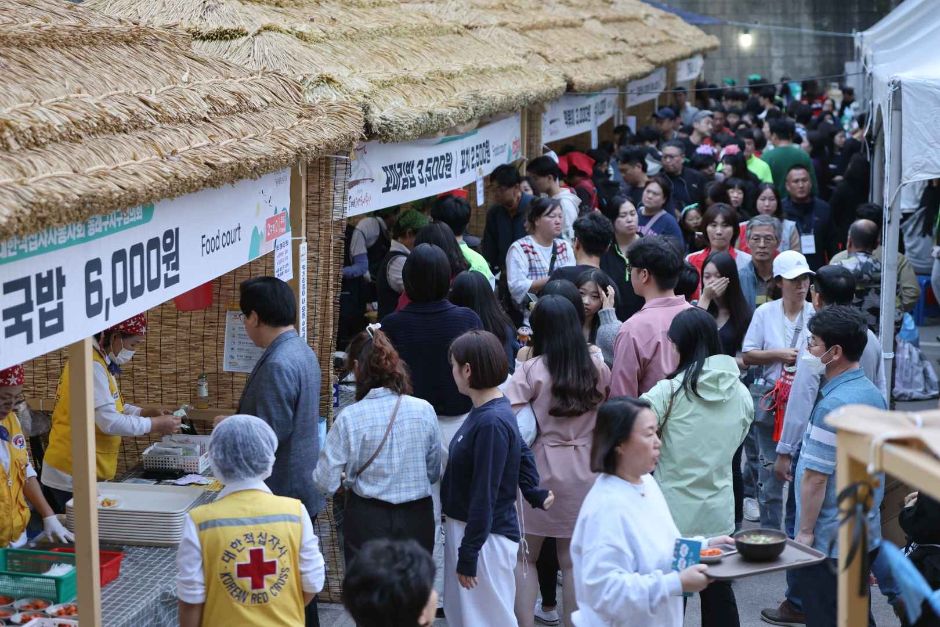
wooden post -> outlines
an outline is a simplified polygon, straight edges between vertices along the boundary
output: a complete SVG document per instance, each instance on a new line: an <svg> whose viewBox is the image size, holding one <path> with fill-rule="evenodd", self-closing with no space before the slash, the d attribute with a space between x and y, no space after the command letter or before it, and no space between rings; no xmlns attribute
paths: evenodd
<svg viewBox="0 0 940 627"><path fill-rule="evenodd" d="M81 608L83 624L102 625L100 590L96 460L94 409L93 401L92 340L87 338L69 346L69 372L70 376L69 397L69 413L71 421L72 447L72 469L78 603Z"/></svg>
<svg viewBox="0 0 940 627"><path fill-rule="evenodd" d="M297 322L298 332L302 338L307 339L308 312L307 293L306 285L301 285L301 281L306 281L306 276L302 276L301 270L306 265L301 263L301 250L306 251L306 247L301 245L306 242L306 219L307 215L306 196L306 162L302 159L291 169L290 192L291 251L293 268L293 278L288 282L294 292L297 303Z"/></svg>
<svg viewBox="0 0 940 627"><path fill-rule="evenodd" d="M854 520L850 520L839 527L838 544L839 548L838 565L839 570L838 583L838 627L854 627L867 624L869 607L867 594L858 595L858 584L861 573L862 557L857 554L851 565L846 568L846 562L855 528ZM865 463L852 455L852 439L861 437L839 430L837 437L837 493L841 493L844 488L854 483L868 479Z"/></svg>

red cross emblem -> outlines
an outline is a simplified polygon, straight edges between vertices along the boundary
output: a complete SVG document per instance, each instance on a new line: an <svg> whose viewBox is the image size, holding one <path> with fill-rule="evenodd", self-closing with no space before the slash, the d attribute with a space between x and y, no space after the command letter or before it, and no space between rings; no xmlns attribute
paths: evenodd
<svg viewBox="0 0 940 627"><path fill-rule="evenodd" d="M257 590L264 589L265 576L276 574L277 560L266 561L264 558L264 548L253 548L249 550L249 561L244 563L236 563L236 576L239 578L251 578L251 590Z"/></svg>

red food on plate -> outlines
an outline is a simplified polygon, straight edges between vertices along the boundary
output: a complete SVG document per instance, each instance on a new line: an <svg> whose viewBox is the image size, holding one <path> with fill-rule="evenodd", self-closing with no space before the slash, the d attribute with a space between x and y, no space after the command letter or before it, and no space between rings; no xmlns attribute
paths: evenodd
<svg viewBox="0 0 940 627"><path fill-rule="evenodd" d="M55 609L52 613L53 616L59 617L74 616L78 615L78 608L76 604L66 604Z"/></svg>
<svg viewBox="0 0 940 627"><path fill-rule="evenodd" d="M45 614L41 612L20 612L19 617L20 623L25 623L31 620L39 618L46 618Z"/></svg>
<svg viewBox="0 0 940 627"><path fill-rule="evenodd" d="M11 617L14 613L14 611L9 609L4 608L0 608L0 619L7 618Z"/></svg>
<svg viewBox="0 0 940 627"><path fill-rule="evenodd" d="M721 555L722 551L717 548L710 548L706 549L701 549L700 555L704 557L716 557Z"/></svg>
<svg viewBox="0 0 940 627"><path fill-rule="evenodd" d="M14 599L10 596L0 595L0 606L5 605L9 605L13 603Z"/></svg>

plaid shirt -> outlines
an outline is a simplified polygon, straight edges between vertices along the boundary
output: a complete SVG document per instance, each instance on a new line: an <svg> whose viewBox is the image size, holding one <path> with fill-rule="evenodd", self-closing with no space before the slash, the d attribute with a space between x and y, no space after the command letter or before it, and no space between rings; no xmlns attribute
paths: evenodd
<svg viewBox="0 0 940 627"><path fill-rule="evenodd" d="M526 236L514 242L510 247L507 256L508 284L513 298L516 303L521 303L532 281L545 278L551 274L549 264L542 255L531 236ZM575 264L568 245L563 239L555 239L553 243L556 255L554 266L551 270ZM520 276L523 267L527 268L524 276Z"/></svg>
<svg viewBox="0 0 940 627"><path fill-rule="evenodd" d="M398 396L386 388L374 388L363 399L342 410L329 431L312 478L318 489L326 494L333 494L340 486L342 471L347 475L346 485L361 497L381 500L393 504L406 503L430 496L431 484L439 480L442 469L442 455L441 436L435 411L428 402L408 395L402 396L395 424L382 450L372 464L358 477L356 473L378 449L386 430Z"/></svg>

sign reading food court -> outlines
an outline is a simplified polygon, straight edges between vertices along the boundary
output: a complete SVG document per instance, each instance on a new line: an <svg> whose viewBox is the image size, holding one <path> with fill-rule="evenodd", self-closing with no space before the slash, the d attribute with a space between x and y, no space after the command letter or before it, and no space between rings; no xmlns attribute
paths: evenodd
<svg viewBox="0 0 940 627"><path fill-rule="evenodd" d="M258 178L89 218L83 222L50 228L26 236L0 241L0 369L19 363L94 334L272 251L276 239L289 233L290 169Z"/></svg>

